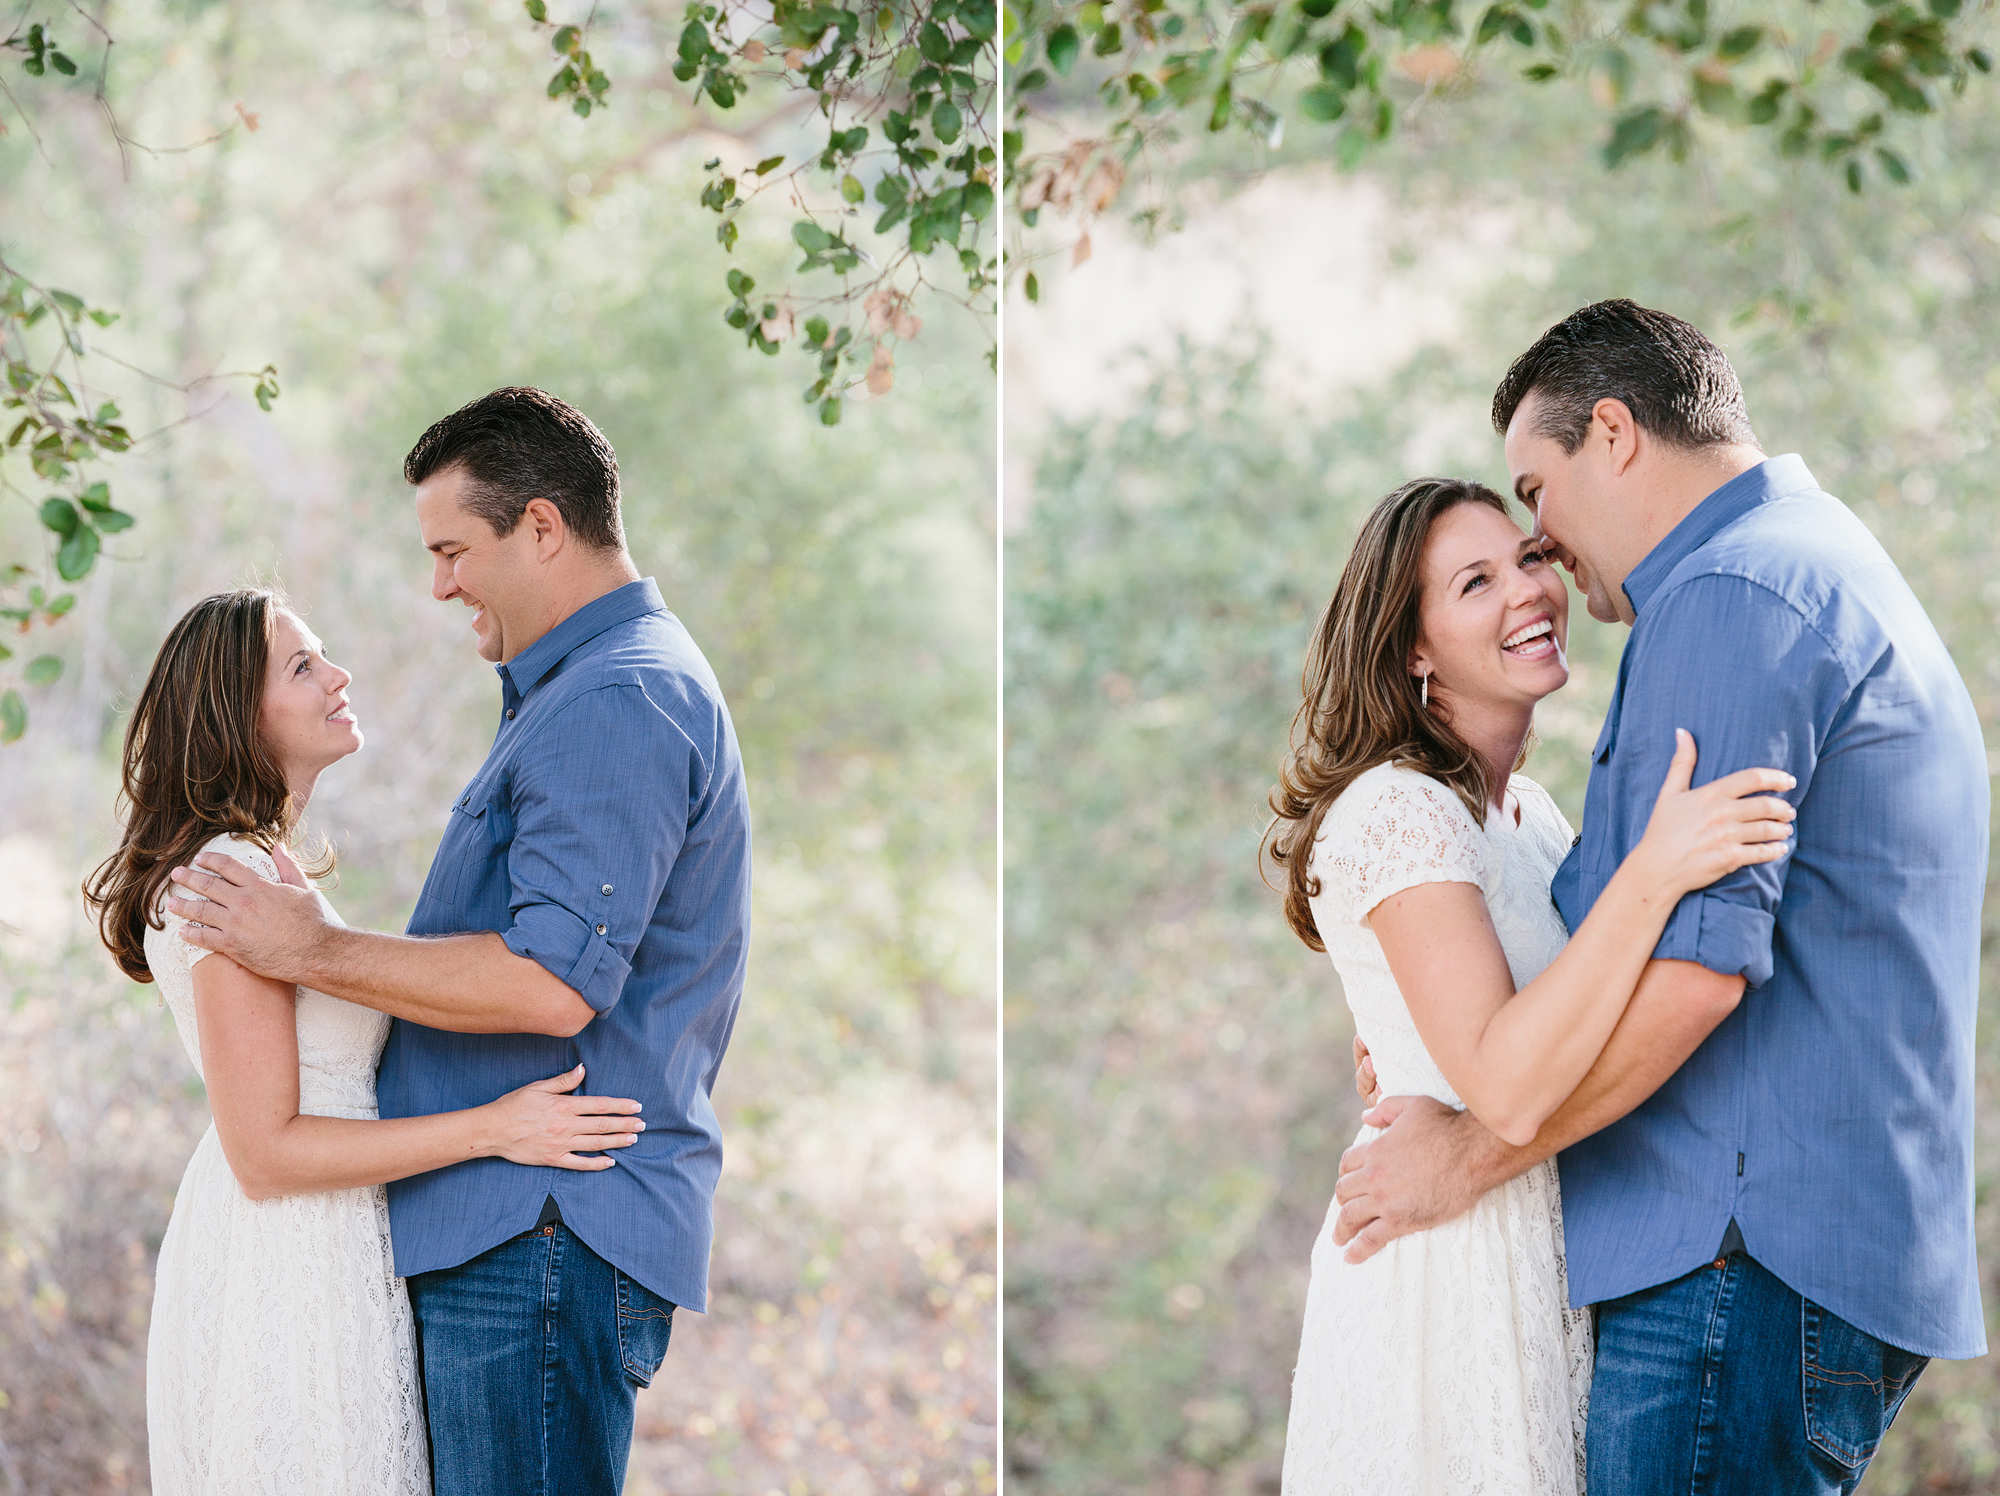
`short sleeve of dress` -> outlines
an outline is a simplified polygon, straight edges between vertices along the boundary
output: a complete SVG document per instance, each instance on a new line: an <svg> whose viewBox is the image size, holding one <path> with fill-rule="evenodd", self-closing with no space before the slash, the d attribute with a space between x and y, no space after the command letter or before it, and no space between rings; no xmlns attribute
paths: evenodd
<svg viewBox="0 0 2000 1496"><path fill-rule="evenodd" d="M253 842L225 833L211 839L199 849L200 853L214 852L233 857L270 881L281 881L273 856ZM189 969L212 952L179 939L178 929L190 921L164 907L164 899L177 893L175 886L170 883L163 890L160 911L169 949L177 953Z"/></svg>
<svg viewBox="0 0 2000 1496"><path fill-rule="evenodd" d="M1483 834L1468 809L1450 788L1417 771L1386 765L1368 771L1350 785L1325 815L1310 865L1324 892L1349 919L1365 925L1368 913L1392 894L1427 883L1462 882L1484 887L1488 874Z"/></svg>

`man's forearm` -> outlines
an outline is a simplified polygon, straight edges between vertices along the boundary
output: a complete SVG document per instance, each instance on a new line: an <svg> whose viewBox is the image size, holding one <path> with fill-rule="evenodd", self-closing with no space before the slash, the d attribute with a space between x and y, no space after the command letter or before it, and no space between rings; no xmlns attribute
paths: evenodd
<svg viewBox="0 0 2000 1496"><path fill-rule="evenodd" d="M1467 1116L1474 1167L1486 1175L1486 1189L1500 1184L1629 1114L1666 1082L1735 1007L1744 988L1741 977L1722 977L1690 962L1654 960L1648 965L1629 1004L1594 1066L1564 1104L1541 1126L1532 1144L1511 1146Z"/></svg>
<svg viewBox="0 0 2000 1496"><path fill-rule="evenodd" d="M311 950L298 982L339 998L435 1029L472 1033L537 1033L566 1038L580 1032L594 1014L582 998L535 962L516 954L493 932L418 938L334 927Z"/></svg>

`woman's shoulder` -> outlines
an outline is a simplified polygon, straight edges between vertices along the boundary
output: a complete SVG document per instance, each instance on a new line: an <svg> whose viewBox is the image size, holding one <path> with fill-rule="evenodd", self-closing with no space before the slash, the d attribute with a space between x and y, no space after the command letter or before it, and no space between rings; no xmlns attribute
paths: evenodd
<svg viewBox="0 0 2000 1496"><path fill-rule="evenodd" d="M1461 820L1476 828L1477 823L1456 791L1443 781L1412 767L1391 762L1373 766L1352 780L1335 802L1335 808L1345 810L1347 817L1370 817L1426 806L1454 822Z"/></svg>
<svg viewBox="0 0 2000 1496"><path fill-rule="evenodd" d="M1371 767L1353 779L1332 803L1322 821L1315 849L1323 855L1335 845L1346 843L1476 843L1481 837L1479 824L1453 787L1419 770L1392 762Z"/></svg>
<svg viewBox="0 0 2000 1496"><path fill-rule="evenodd" d="M209 838L193 855L216 853L234 858L269 879L276 880L280 877L276 862L270 851L253 840L235 833L224 832Z"/></svg>

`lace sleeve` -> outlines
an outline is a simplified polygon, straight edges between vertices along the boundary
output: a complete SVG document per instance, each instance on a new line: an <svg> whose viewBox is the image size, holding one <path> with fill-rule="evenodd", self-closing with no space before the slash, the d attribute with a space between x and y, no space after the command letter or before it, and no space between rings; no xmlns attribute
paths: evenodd
<svg viewBox="0 0 2000 1496"><path fill-rule="evenodd" d="M1369 911L1393 894L1425 883L1464 882L1483 887L1487 876L1482 833L1468 809L1451 789L1415 771L1385 766L1355 781L1328 812L1315 848L1312 867L1326 893L1332 896L1350 919L1365 925Z"/></svg>
<svg viewBox="0 0 2000 1496"><path fill-rule="evenodd" d="M273 856L252 842L226 834L213 838L198 850L222 854L236 859L269 881L281 881ZM177 953L189 969L212 952L179 939L178 928L190 922L163 905L160 910L169 949ZM181 894L175 885L168 884L161 898Z"/></svg>

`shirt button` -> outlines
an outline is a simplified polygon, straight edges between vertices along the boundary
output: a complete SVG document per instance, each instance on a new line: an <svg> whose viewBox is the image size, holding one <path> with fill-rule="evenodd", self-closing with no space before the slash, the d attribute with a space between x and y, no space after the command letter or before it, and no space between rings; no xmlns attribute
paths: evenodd
<svg viewBox="0 0 2000 1496"><path fill-rule="evenodd" d="M596 926L596 933L603 936L607 931L607 926L601 923Z"/></svg>
<svg viewBox="0 0 2000 1496"><path fill-rule="evenodd" d="M613 885L607 883L602 886L601 891L603 895L610 896L613 892Z"/></svg>
<svg viewBox="0 0 2000 1496"><path fill-rule="evenodd" d="M505 715L508 720L513 720L516 714L515 709L506 709Z"/></svg>

